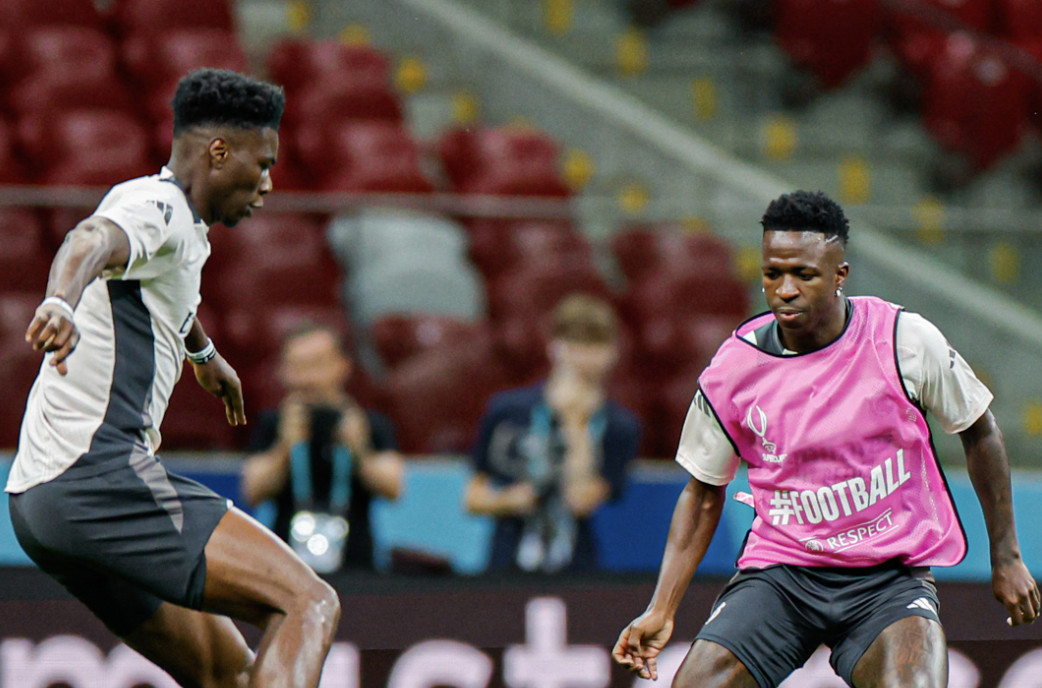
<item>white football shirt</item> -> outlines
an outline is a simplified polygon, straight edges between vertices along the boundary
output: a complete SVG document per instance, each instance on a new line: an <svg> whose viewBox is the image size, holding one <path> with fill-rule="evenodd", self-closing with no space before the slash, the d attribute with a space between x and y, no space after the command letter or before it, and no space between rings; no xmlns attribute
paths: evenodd
<svg viewBox="0 0 1042 688"><path fill-rule="evenodd" d="M901 311L896 328L897 355L903 384L910 398L936 417L946 433L952 434L964 431L983 415L993 400L993 394L976 376L965 360L950 345L939 329L919 314ZM676 457L676 461L698 480L711 485L725 485L734 479L741 461L701 392L697 392L686 416ZM755 334L746 337L755 343Z"/></svg>
<svg viewBox="0 0 1042 688"><path fill-rule="evenodd" d="M130 448L151 453L157 450L161 440L159 430L172 391L182 371L185 354L184 339L191 327L200 302L201 269L209 255L208 226L200 219L170 169L164 167L160 174L131 180L113 187L93 214L110 220L124 230L131 246L127 268L108 272L87 285L73 317L82 339L67 360L69 373L62 377L46 358L30 392L20 434L18 448L5 491L17 494L58 476L87 454L93 463L129 456Z"/></svg>

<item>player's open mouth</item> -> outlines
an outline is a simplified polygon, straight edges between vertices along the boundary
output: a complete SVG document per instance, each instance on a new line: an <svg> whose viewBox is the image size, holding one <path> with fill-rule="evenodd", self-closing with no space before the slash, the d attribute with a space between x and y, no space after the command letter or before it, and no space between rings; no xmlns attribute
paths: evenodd
<svg viewBox="0 0 1042 688"><path fill-rule="evenodd" d="M790 309L780 309L774 313L778 319L785 322L790 322L796 319L803 314L803 311Z"/></svg>

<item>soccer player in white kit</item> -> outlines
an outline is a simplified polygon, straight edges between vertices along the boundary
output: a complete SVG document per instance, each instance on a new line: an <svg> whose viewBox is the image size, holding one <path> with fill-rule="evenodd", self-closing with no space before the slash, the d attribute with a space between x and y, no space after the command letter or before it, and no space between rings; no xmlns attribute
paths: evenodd
<svg viewBox="0 0 1042 688"><path fill-rule="evenodd" d="M131 180L113 187L96 211L68 234L51 267L47 293L27 331L26 340L47 355L30 395L8 484L12 522L21 545L39 567L64 585L118 636L187 687L316 687L340 615L338 596L278 538L210 489L167 471L157 458L163 414L187 356L201 385L224 402L230 425L245 424L241 386L233 369L218 353L197 319L202 268L211 250L206 234L215 222L231 228L262 206L278 151L278 128L285 102L282 89L227 70L203 69L181 80L174 98L174 139L170 160L158 175ZM229 617L255 624L265 632L254 655Z"/></svg>

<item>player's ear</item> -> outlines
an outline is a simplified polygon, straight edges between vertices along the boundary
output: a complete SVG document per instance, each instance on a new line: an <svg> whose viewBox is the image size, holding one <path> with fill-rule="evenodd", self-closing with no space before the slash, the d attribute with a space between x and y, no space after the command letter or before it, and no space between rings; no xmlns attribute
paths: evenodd
<svg viewBox="0 0 1042 688"><path fill-rule="evenodd" d="M221 169L228 160L230 153L230 149L227 141L222 138L216 138L210 141L208 148L209 158L211 166L216 169Z"/></svg>
<svg viewBox="0 0 1042 688"><path fill-rule="evenodd" d="M850 267L848 262L844 261L841 265L838 266L836 274L836 288L841 290L844 288L846 280L849 274Z"/></svg>

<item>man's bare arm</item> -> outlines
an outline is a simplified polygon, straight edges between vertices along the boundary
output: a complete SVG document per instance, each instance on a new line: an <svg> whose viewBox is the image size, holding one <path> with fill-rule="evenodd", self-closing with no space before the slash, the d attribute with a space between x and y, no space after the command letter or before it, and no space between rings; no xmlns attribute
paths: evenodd
<svg viewBox="0 0 1042 688"><path fill-rule="evenodd" d="M52 301L41 304L28 327L24 338L38 351L54 352L50 362L64 375L67 371L65 360L76 347L80 337L69 314L61 304L63 300L72 310L77 306L87 285L102 274L104 270L125 267L130 258L130 244L124 231L110 220L98 217L91 217L81 222L67 234L52 263L46 294Z"/></svg>
<svg viewBox="0 0 1042 688"><path fill-rule="evenodd" d="M726 487L711 485L692 478L678 499L672 519L669 534L656 588L647 610L623 631L613 651L613 656L617 662L637 672L644 678L657 678L656 662L658 655L671 636L676 611L695 571L703 559L718 526L726 494Z"/></svg>
<svg viewBox="0 0 1042 688"><path fill-rule="evenodd" d="M1039 615L1041 602L1038 586L1022 561L1014 520L1009 464L1001 433L991 412L987 410L971 427L959 434L966 454L968 472L981 505L989 536L994 596L1009 610L1009 624L1031 623Z"/></svg>
<svg viewBox="0 0 1042 688"><path fill-rule="evenodd" d="M112 221L101 217L91 217L82 221L67 234L52 263L47 290L47 296L59 296L75 308L78 303L86 286L106 270L126 267L130 257L130 245L126 233Z"/></svg>

